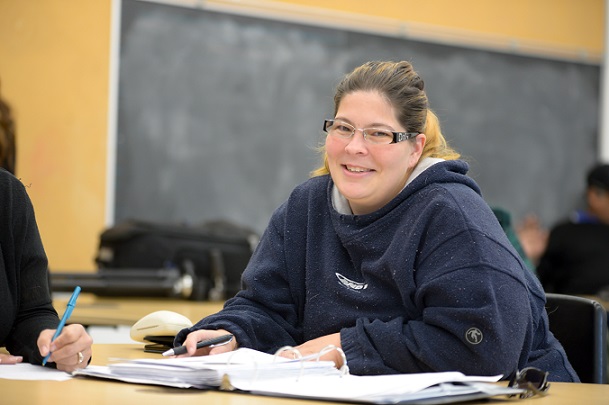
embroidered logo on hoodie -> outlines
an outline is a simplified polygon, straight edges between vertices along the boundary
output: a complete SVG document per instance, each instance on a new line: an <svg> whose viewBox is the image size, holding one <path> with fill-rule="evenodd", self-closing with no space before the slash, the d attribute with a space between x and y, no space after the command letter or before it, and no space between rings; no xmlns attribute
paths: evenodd
<svg viewBox="0 0 609 405"><path fill-rule="evenodd" d="M339 273L335 273L340 283L350 289L357 290L362 290L367 288L369 284L354 281L347 278L346 277Z"/></svg>
<svg viewBox="0 0 609 405"><path fill-rule="evenodd" d="M467 342L473 345L476 345L482 342L483 338L483 335L479 328L473 327L471 327L466 331L465 336Z"/></svg>

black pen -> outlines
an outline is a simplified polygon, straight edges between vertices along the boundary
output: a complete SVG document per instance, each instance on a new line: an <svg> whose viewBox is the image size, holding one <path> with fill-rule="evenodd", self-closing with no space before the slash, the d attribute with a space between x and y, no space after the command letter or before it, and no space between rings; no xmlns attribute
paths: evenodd
<svg viewBox="0 0 609 405"><path fill-rule="evenodd" d="M233 339L233 334L227 334L216 337L204 340L197 343L197 349L208 347L212 347L227 344ZM162 353L163 356L170 356L183 354L187 353L186 346L182 345L168 350Z"/></svg>

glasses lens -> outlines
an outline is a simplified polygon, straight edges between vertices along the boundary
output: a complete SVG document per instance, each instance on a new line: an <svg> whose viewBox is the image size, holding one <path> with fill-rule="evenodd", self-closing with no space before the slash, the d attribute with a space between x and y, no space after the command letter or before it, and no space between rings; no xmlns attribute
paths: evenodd
<svg viewBox="0 0 609 405"><path fill-rule="evenodd" d="M547 373L535 368L528 368L522 370L520 374L522 379L537 385L538 388L541 388L546 379Z"/></svg>
<svg viewBox="0 0 609 405"><path fill-rule="evenodd" d="M364 130L366 141L367 139L370 143L377 144L388 144L392 143L394 138L393 133L387 130L380 129L374 128L368 128Z"/></svg>
<svg viewBox="0 0 609 405"><path fill-rule="evenodd" d="M352 136L355 130L355 128L349 124L341 121L328 121L328 126L327 124L326 129L331 135L343 138L348 138Z"/></svg>

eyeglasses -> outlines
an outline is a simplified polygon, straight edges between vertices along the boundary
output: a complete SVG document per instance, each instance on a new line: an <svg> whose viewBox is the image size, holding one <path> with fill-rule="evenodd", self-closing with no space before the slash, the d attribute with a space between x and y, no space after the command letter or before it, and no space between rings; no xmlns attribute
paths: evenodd
<svg viewBox="0 0 609 405"><path fill-rule="evenodd" d="M547 380L549 373L533 367L528 367L515 372L509 382L508 387L517 388L526 390L519 395L521 399L529 398L535 395L546 395L550 385Z"/></svg>
<svg viewBox="0 0 609 405"><path fill-rule="evenodd" d="M390 144L404 141L416 137L420 133L412 132L398 132L377 128L364 128L360 129L356 128L352 125L342 121L336 120L324 120L323 130L329 134L338 138L348 139L354 136L356 130L360 130L363 134L364 140L372 144Z"/></svg>

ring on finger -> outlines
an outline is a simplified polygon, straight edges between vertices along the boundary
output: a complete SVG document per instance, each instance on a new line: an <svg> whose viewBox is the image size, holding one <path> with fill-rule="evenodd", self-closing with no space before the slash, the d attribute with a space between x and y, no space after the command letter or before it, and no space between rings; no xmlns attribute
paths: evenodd
<svg viewBox="0 0 609 405"><path fill-rule="evenodd" d="M78 364L80 364L84 361L84 357L82 353L82 352L79 351L77 354L78 356Z"/></svg>

